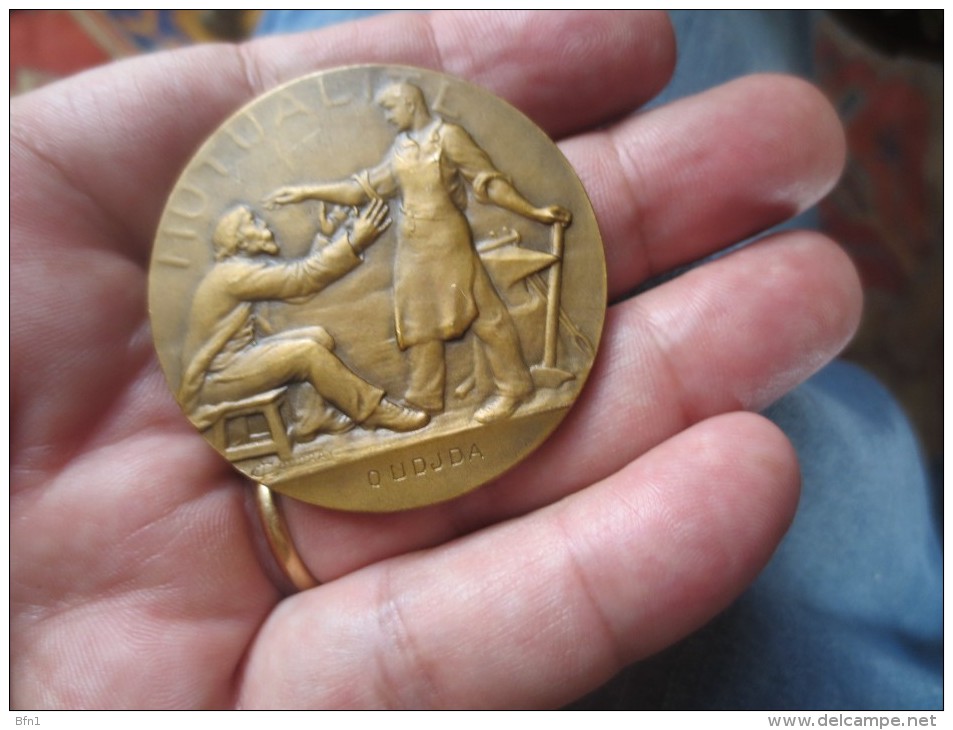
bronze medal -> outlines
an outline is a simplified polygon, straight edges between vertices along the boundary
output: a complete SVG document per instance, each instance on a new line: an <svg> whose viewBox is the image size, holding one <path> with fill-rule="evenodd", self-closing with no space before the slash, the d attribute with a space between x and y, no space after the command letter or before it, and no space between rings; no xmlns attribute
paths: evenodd
<svg viewBox="0 0 953 730"><path fill-rule="evenodd" d="M151 263L149 304L158 358L176 398L192 423L219 452L250 479L298 500L341 510L388 512L449 500L493 479L535 449L561 421L584 385L598 347L606 306L605 264L598 227L582 185L554 143L524 115L484 90L443 74L408 67L364 66L329 70L290 82L256 99L225 122L191 160L172 192L160 222Z"/></svg>

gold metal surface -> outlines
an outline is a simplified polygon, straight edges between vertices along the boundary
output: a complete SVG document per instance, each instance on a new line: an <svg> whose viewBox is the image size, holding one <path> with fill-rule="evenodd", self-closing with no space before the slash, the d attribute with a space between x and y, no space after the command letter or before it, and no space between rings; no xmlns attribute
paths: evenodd
<svg viewBox="0 0 953 730"><path fill-rule="evenodd" d="M294 544L276 496L269 488L259 483L255 487L256 507L268 545L283 574L299 592L319 585L319 581L314 577L304 563Z"/></svg>
<svg viewBox="0 0 953 730"><path fill-rule="evenodd" d="M598 227L581 184L555 145L525 116L484 90L435 72L394 65L335 69L299 79L260 97L227 120L192 159L171 194L155 240L148 299L159 360L175 395L191 421L224 456L249 477L291 497L332 508L365 511L396 511L453 498L499 475L538 446L558 424L580 391L595 357L606 305L605 267Z"/></svg>

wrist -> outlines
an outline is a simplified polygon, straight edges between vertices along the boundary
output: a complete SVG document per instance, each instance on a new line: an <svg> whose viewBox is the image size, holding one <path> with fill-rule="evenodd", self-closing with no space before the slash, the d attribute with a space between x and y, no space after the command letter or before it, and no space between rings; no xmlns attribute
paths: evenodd
<svg viewBox="0 0 953 730"><path fill-rule="evenodd" d="M365 238L351 230L345 231L345 239L355 254L361 256L367 245Z"/></svg>

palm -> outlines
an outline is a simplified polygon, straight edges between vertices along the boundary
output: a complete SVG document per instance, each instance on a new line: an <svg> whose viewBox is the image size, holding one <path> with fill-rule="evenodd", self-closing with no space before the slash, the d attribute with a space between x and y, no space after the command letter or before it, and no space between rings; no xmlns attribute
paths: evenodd
<svg viewBox="0 0 953 730"><path fill-rule="evenodd" d="M618 297L640 281L770 226L822 195L838 174L843 144L831 112L807 86L779 78L748 80L602 131L584 131L643 102L665 82L674 50L659 16L393 16L318 36L257 43L244 49L206 48L114 66L16 101L12 123L13 297L13 695L23 706L305 706L360 705L535 706L564 702L699 625L739 592L768 557L793 510L797 470L784 439L756 416L718 414L763 407L834 355L854 327L859 299L851 267L830 243L815 235L786 233L611 308L602 355L583 399L559 432L533 459L494 484L449 504L393 516L347 515L289 503L289 521L307 563L325 585L282 601L256 554L242 480L196 435L171 399L153 355L144 302L148 252L165 195L193 149L233 109L268 86L322 66L376 59L437 67L442 46L446 69L496 89L558 136L590 192L606 240L611 296ZM605 29L606 58L560 56L556 68L546 46L580 24ZM494 56L512 45L523 44L526 73L513 78L493 76ZM471 53L464 39L489 23L497 46ZM553 84L537 85L541 60Z"/></svg>

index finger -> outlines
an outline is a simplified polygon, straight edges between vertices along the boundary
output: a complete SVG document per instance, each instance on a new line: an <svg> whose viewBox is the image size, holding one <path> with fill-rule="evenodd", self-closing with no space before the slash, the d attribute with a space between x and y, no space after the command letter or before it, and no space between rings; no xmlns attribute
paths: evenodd
<svg viewBox="0 0 953 730"><path fill-rule="evenodd" d="M161 209L178 173L199 143L226 117L251 98L291 78L323 68L344 64L384 62L433 68L473 80L509 100L556 137L613 118L649 99L667 82L674 64L674 39L666 16L656 13L580 12L494 13L458 12L395 14L312 33L263 39L236 46L212 45L144 57L108 66L14 100L11 123L11 158L19 176L29 175L32 182L21 191L37 205L63 193L64 182L82 194L78 202L84 210L68 211L70 220L84 220L94 233L114 229L125 250L133 244L135 257L144 264ZM37 180L36 170L49 171L49 160L57 162L52 174Z"/></svg>

